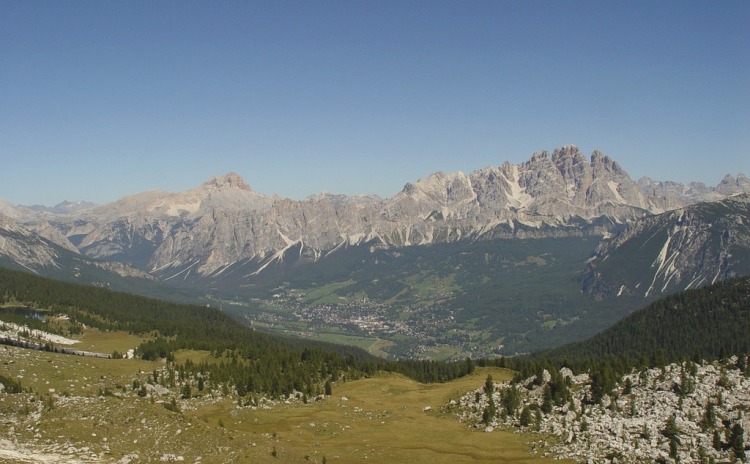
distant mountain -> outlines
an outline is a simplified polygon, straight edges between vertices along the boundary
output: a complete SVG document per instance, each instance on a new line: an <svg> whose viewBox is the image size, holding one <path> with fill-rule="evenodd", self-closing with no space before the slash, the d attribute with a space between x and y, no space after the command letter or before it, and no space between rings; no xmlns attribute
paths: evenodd
<svg viewBox="0 0 750 464"><path fill-rule="evenodd" d="M82 255L69 247L61 246L46 238L25 228L4 214L0 214L0 267L29 272L42 276L97 286L137 292L141 294L172 298L176 300L185 301L192 299L160 284L157 278L141 270L118 262L108 261L97 261ZM60 234L55 229L48 228L44 229L51 235Z"/></svg>
<svg viewBox="0 0 750 464"><path fill-rule="evenodd" d="M5 263L29 270L41 266L55 266L60 254L63 253L62 247L44 240L38 235L29 231L7 216L0 214L0 255Z"/></svg>
<svg viewBox="0 0 750 464"><path fill-rule="evenodd" d="M52 207L49 207L41 205L34 205L27 207L32 210L42 212L47 212L55 214L70 214L85 210L90 209L96 206L94 203L82 201L72 202L68 201L64 201Z"/></svg>
<svg viewBox="0 0 750 464"><path fill-rule="evenodd" d="M342 246L364 245L372 249L493 238L526 238L602 234L618 225L698 201L723 197L718 189L691 187L685 188L648 181L634 182L614 160L596 150L588 161L575 146L566 146L549 153L541 151L519 165L507 163L466 174L436 173L410 184L392 198L322 194L298 201L256 193L237 174L215 177L198 188L179 193L147 192L127 197L110 204L80 208L66 205L47 210L19 210L16 214L21 224L68 248L73 247L82 254L98 260L116 261L142 269L163 279L214 279L232 266L242 265L250 279L291 252L308 261L321 259ZM743 175L739 177L737 189L750 188ZM59 232L58 237L49 232L50 226Z"/></svg>
<svg viewBox="0 0 750 464"><path fill-rule="evenodd" d="M305 336L351 334L394 344L389 353L408 357L431 353L446 357L494 353L513 354L553 346L592 334L660 295L738 275L750 275L746 257L747 202L727 195L750 190L746 176L728 176L716 187L641 179L636 183L616 161L596 150L588 159L574 146L564 146L549 153L541 151L517 166L508 162L469 173L436 173L409 184L391 198L321 194L298 201L256 192L235 173L214 177L197 188L175 193L156 191L138 193L104 205L64 203L53 208L14 206L0 200L0 213L5 215L4 243L0 250L0 265L69 280L94 283L146 295L173 298L185 292L224 306L255 326Z"/></svg>
<svg viewBox="0 0 750 464"><path fill-rule="evenodd" d="M714 283L730 277L750 275L750 195L738 194L719 201L701 203L659 215L644 218L634 222L617 235L601 242L587 269L584 285L585 290L600 296L642 295L647 298Z"/></svg>

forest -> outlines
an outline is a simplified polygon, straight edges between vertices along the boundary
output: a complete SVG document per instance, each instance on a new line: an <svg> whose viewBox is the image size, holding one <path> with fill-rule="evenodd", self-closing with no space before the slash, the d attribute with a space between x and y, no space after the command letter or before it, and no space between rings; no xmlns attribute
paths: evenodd
<svg viewBox="0 0 750 464"><path fill-rule="evenodd" d="M225 312L212 307L178 304L95 287L62 282L26 273L0 268L0 301L5 308L0 316L18 321L22 316L8 308L27 308L51 314L63 314L69 317L72 327L84 325L106 331L119 330L148 337L137 349L138 356L148 360L163 358L175 369L218 382L233 384L240 393L259 393L280 397L296 391L314 395L329 391L332 384L341 379L355 379L382 371L397 372L421 382L445 382L471 373L476 366L497 366L516 370L518 379L532 377L544 369L554 373L564 366L578 372L588 371L604 393L613 387L617 376L634 368L663 365L675 361L723 358L750 351L750 279L731 279L708 287L674 294L633 313L610 328L587 340L524 356L442 362L415 359L392 361L377 358L358 348L265 334L244 325ZM175 353L185 349L209 351L217 362L175 364ZM35 316L32 323L43 328L46 322ZM559 384L560 392L564 397L564 387Z"/></svg>

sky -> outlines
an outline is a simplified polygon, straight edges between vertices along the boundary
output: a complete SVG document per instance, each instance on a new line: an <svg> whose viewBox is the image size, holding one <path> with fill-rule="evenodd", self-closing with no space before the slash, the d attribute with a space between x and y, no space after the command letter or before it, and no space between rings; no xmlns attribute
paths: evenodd
<svg viewBox="0 0 750 464"><path fill-rule="evenodd" d="M575 144L588 156L597 149L612 157L635 179L647 175L657 180L700 181L714 186L727 174L750 173L750 1L472 1L407 0L291 1L2 1L0 8L0 199L18 205L54 205L64 200L105 203L133 193L156 189L176 192L196 187L213 176L236 171L255 191L298 199L322 192L392 196L405 185L436 172L472 171L507 161L520 164L536 152Z"/></svg>

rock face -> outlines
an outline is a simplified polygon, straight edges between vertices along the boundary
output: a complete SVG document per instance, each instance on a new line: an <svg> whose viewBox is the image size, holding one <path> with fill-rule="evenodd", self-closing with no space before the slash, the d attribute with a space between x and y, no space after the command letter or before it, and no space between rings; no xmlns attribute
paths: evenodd
<svg viewBox="0 0 750 464"><path fill-rule="evenodd" d="M82 273L88 276L93 275L105 276L109 273L122 277L134 277L151 281L156 281L155 277L143 271L118 262L99 262L80 255L77 249L55 228L44 222L35 222L36 232L31 231L14 220L0 213L0 264L5 267L10 267L43 274L59 272L70 277L80 277ZM90 283L99 283L86 277L83 281Z"/></svg>
<svg viewBox="0 0 750 464"><path fill-rule="evenodd" d="M32 265L47 266L54 265L59 253L48 243L36 234L34 234L20 225L10 217L0 214L0 256L11 261L24 265Z"/></svg>
<svg viewBox="0 0 750 464"><path fill-rule="evenodd" d="M619 379L619 383L609 395L604 395L601 401L591 401L591 382L588 375L573 376L568 368L561 371L562 376L570 379L571 398L563 404L550 406L545 413L543 403L548 380L536 382L534 376L515 387L506 382L495 386L493 401L499 412L490 418L485 414L490 400L483 387L465 394L459 401L444 406L442 410L455 414L461 421L486 429L520 428L526 431L555 435L561 439L552 446L542 439L531 448L547 456L597 463L668 462L736 462L728 438L736 424L748 431L750 421L745 411L750 401L750 380L746 366L738 370L738 357L723 362L674 364L632 373ZM515 389L520 398L515 409L509 414L502 408L509 389ZM537 417L527 416L528 422L523 417L523 409L540 411ZM750 448L750 436L744 433L742 447ZM714 443L716 434L721 443ZM671 441L675 442L674 449L670 449Z"/></svg>
<svg viewBox="0 0 750 464"><path fill-rule="evenodd" d="M686 189L672 184L666 187L651 181L636 184L614 160L596 150L588 161L576 146L563 146L552 153L540 152L518 165L507 163L466 174L462 173L436 173L408 185L392 198L322 194L297 201L256 193L236 174L214 177L200 187L180 193L145 192L100 207L60 207L69 213L59 214L46 210L15 210L25 226L66 247L72 247L84 255L100 260L116 261L140 268L162 278L181 279L216 277L231 266L243 264L250 274L261 272L272 260L280 260L292 249L306 259L316 260L338 247L360 244L376 247L419 245L465 239L501 237L534 237L603 233L613 226L703 199L721 197L721 191L689 187L690 194L672 194ZM723 190L750 188L746 178L727 179ZM50 226L60 233L53 235Z"/></svg>
<svg viewBox="0 0 750 464"><path fill-rule="evenodd" d="M640 295L648 297L701 286L725 279L750 273L750 195L738 194L717 202L703 203L635 221L618 235L602 241L588 266L585 290L603 296Z"/></svg>

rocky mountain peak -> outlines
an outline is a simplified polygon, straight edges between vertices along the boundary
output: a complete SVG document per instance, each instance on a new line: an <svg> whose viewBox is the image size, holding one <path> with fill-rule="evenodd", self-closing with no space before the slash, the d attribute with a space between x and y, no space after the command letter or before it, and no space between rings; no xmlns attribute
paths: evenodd
<svg viewBox="0 0 750 464"><path fill-rule="evenodd" d="M598 150L596 150L592 153L591 160L591 166L594 168L595 172L603 170L614 174L623 175L627 175L627 173L621 168L619 164L609 157Z"/></svg>
<svg viewBox="0 0 750 464"><path fill-rule="evenodd" d="M227 188L235 188L247 191L252 191L249 185L245 183L242 177L238 174L234 172L231 172L225 175L213 177L203 184L203 187L220 189Z"/></svg>
<svg viewBox="0 0 750 464"><path fill-rule="evenodd" d="M740 172L736 178L729 174L726 175L716 187L716 191L724 195L730 195L732 194L750 191L750 179Z"/></svg>
<svg viewBox="0 0 750 464"><path fill-rule="evenodd" d="M98 259L115 259L145 269L207 275L238 262L260 263L269 257L280 257L294 245L303 243L305 250L320 254L341 246L375 240L387 246L409 246L482 237L505 237L519 234L539 236L562 233L556 228L582 228L584 234L595 230L597 218L606 217L610 223L627 223L648 214L658 213L714 197L723 198L721 193L696 187L659 183L646 179L637 184L610 158L599 151L594 151L589 160L576 145L567 145L550 152L541 151L518 165L506 162L498 167L491 166L469 174L437 172L404 186L402 192L390 198L362 197L322 194L300 201L266 196L252 190L236 172L214 177L199 187L179 193L147 192L123 198L112 204L52 218L0 203L0 210L50 240L69 246L65 237L70 237L82 254ZM743 176L726 178L720 191L750 190L749 180ZM48 230L55 226L64 237L56 237Z"/></svg>
<svg viewBox="0 0 750 464"><path fill-rule="evenodd" d="M576 145L564 145L564 146L557 148L553 151L552 159L556 162L560 160L570 160L575 163L581 162L585 162L585 158Z"/></svg>

